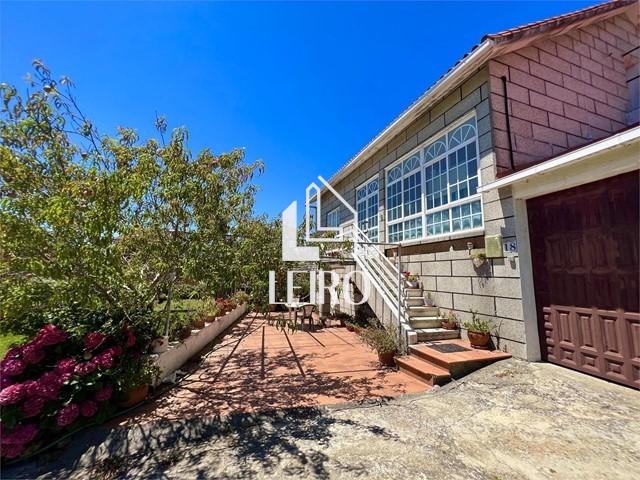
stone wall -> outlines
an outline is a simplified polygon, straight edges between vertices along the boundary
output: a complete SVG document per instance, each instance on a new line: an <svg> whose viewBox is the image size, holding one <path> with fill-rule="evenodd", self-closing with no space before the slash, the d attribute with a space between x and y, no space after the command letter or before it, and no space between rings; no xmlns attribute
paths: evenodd
<svg viewBox="0 0 640 480"><path fill-rule="evenodd" d="M438 306L444 311L451 309L457 310L463 321L470 318L469 308L477 309L481 315L494 317L498 334L493 340L497 347L519 357L526 357L518 259L516 255L513 263L506 259L489 260L482 269L474 269L468 255L467 242L472 241L476 249L484 247L484 235L501 234L505 240L515 239L515 225L512 199L508 190L483 194L484 233L473 236L463 233L431 241L423 239L404 248L402 269L420 274L425 289L432 292ZM488 68L480 70L431 109L420 116L416 121L357 168L346 178L333 186L355 209L355 191L358 186L377 175L380 183L380 197L379 212L381 242L385 237L385 182L384 169L407 154L474 109L477 117L481 176L482 183L488 183L496 178L495 162L492 145L492 128L488 93L489 83ZM395 318L395 310L386 305L381 296L373 291L368 305L387 323ZM324 196L322 209L325 214L340 204L329 194ZM346 208L341 208L341 223L353 219ZM341 310L353 314L355 309L343 303ZM337 270L342 275L348 272L352 267ZM395 250L391 249L386 254L393 255Z"/></svg>
<svg viewBox="0 0 640 480"><path fill-rule="evenodd" d="M508 80L506 85L514 162L519 167L553 156L567 150L607 136L625 127L630 106L627 66L623 57L639 45L637 25L633 25L624 13L572 31L567 34L553 37L499 57L489 63L492 116L498 171L510 171L509 144L505 112L503 76Z"/></svg>

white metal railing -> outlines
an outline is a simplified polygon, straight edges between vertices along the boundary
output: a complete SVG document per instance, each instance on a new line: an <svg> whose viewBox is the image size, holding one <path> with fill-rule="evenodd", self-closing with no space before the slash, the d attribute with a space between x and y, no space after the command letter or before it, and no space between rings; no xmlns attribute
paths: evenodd
<svg viewBox="0 0 640 480"><path fill-rule="evenodd" d="M375 288L391 311L396 313L398 320L398 325L410 329L404 296L405 284L399 268L391 262L387 256L376 247L375 243L370 241L368 237L353 221L343 227L343 238L353 241L353 257L356 263L363 273L365 273L370 282Z"/></svg>

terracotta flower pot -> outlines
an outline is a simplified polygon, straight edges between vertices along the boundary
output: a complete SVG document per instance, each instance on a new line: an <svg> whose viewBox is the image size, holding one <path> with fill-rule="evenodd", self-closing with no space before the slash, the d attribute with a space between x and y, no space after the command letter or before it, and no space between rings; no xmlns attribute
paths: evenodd
<svg viewBox="0 0 640 480"><path fill-rule="evenodd" d="M216 317L214 316L216 315L207 315L205 319L207 321L205 322L211 323L215 322Z"/></svg>
<svg viewBox="0 0 640 480"><path fill-rule="evenodd" d="M354 331L354 326L349 324L347 324L346 327L347 331L352 332Z"/></svg>
<svg viewBox="0 0 640 480"><path fill-rule="evenodd" d="M380 363L386 366L393 366L395 362L394 361L395 352L388 352L386 353L378 353L378 358Z"/></svg>
<svg viewBox="0 0 640 480"><path fill-rule="evenodd" d="M467 334L470 343L472 347L480 349L488 349L488 345L490 338L490 332L478 332L468 331Z"/></svg>
<svg viewBox="0 0 640 480"><path fill-rule="evenodd" d="M126 408L131 407L140 403L145 400L149 390L149 385L142 385L128 389L125 393L128 395L128 401L118 402L118 406L122 408Z"/></svg>
<svg viewBox="0 0 640 480"><path fill-rule="evenodd" d="M361 327L358 326L354 326L354 330L356 334L360 334L361 332Z"/></svg>
<svg viewBox="0 0 640 480"><path fill-rule="evenodd" d="M457 328L457 327L456 323L442 322L442 328L444 328L446 330L456 330Z"/></svg>
<svg viewBox="0 0 640 480"><path fill-rule="evenodd" d="M180 334L180 336L181 340L185 340L191 336L191 328L187 328L189 329L184 329Z"/></svg>
<svg viewBox="0 0 640 480"><path fill-rule="evenodd" d="M199 329L201 329L205 327L205 320L203 319L199 319L194 322L194 328Z"/></svg>

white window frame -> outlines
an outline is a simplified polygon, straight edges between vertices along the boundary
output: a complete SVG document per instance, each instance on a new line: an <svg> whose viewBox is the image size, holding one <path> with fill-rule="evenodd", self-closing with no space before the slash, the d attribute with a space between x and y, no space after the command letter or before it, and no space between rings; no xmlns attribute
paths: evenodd
<svg viewBox="0 0 640 480"><path fill-rule="evenodd" d="M359 207L361 203L365 204L366 219L374 218L368 214L369 200L376 195L376 211L375 215L377 222L376 227L367 226L366 230L362 228L360 229L365 232L371 241L375 242L379 241L380 236L379 225L379 212L380 190L380 182L377 174L355 188L355 199L356 203L355 208L357 216L356 223L360 228ZM372 182L377 182L377 189L373 190L369 190ZM364 196L358 199L359 190L366 189ZM373 239L371 235L373 228L375 228L375 234Z"/></svg>
<svg viewBox="0 0 640 480"><path fill-rule="evenodd" d="M385 214L386 218L385 231L387 241L402 242L414 242L418 240L435 240L447 237L463 235L484 230L484 219L480 188L481 184L480 165L480 155L476 112L474 110L431 137L397 161L384 169L385 187ZM450 202L451 185L449 181L449 154L468 145L475 142L477 167L477 183L476 194ZM447 203L427 210L427 178L426 173L428 167L445 158L446 179ZM472 203L480 199L480 210L481 226L453 231L453 225L452 210L456 207ZM421 212L405 216L404 189L404 179L416 173L417 171L421 171ZM449 210L449 231L437 234L427 235L427 215ZM473 118L475 118L475 138L468 139L452 148L448 144L448 135ZM389 220L389 186L401 181L401 216L393 220ZM403 171L401 177L389 183L389 173L396 167L414 156L418 156L420 160L420 169L413 169L407 173ZM420 217L422 234L418 237L406 240L404 222ZM445 151L436 157L427 161L425 153L428 148L443 137L447 140ZM389 233L389 227L401 224L400 231L403 239L393 241Z"/></svg>
<svg viewBox="0 0 640 480"><path fill-rule="evenodd" d="M337 207L327 213L326 218L326 227L331 227L335 228L339 227L340 216L339 213L340 209L341 208ZM332 219L334 219L335 217L335 224L332 224Z"/></svg>

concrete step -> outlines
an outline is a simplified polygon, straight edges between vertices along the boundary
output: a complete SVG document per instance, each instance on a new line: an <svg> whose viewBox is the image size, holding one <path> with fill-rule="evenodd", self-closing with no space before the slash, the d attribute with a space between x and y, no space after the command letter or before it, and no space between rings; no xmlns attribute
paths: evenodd
<svg viewBox="0 0 640 480"><path fill-rule="evenodd" d="M430 307L422 305L418 306L409 306L407 312L409 317L439 317L439 311L438 307Z"/></svg>
<svg viewBox="0 0 640 480"><path fill-rule="evenodd" d="M404 289L405 295L405 297L418 297L422 298L423 297L422 290L419 288L413 289L415 288L406 288Z"/></svg>
<svg viewBox="0 0 640 480"><path fill-rule="evenodd" d="M409 346L409 351L411 356L419 358L428 363L433 364L450 372L453 378L458 379L472 372L497 361L512 357L511 355L500 351L494 351L478 350L471 348L469 342L458 339L453 340L435 341L426 343L413 345ZM446 344L455 345L466 348L466 351L446 353L440 352L430 347Z"/></svg>
<svg viewBox="0 0 640 480"><path fill-rule="evenodd" d="M439 385L443 385L447 383L451 380L451 375L447 370L435 365L431 364L416 357L408 355L396 358L396 363L400 371L432 386Z"/></svg>
<svg viewBox="0 0 640 480"><path fill-rule="evenodd" d="M451 340L460 338L460 330L448 330L441 328L419 328L414 331L416 331L418 336L418 342L426 342L438 340Z"/></svg>
<svg viewBox="0 0 640 480"><path fill-rule="evenodd" d="M407 297L405 300L407 305L410 306L422 306L424 305L424 301L423 297Z"/></svg>
<svg viewBox="0 0 640 480"><path fill-rule="evenodd" d="M442 328L442 322L439 317L427 316L420 316L418 317L410 317L409 320L411 326L415 329L419 329Z"/></svg>

